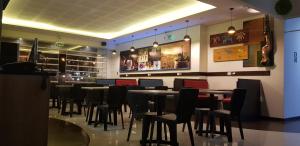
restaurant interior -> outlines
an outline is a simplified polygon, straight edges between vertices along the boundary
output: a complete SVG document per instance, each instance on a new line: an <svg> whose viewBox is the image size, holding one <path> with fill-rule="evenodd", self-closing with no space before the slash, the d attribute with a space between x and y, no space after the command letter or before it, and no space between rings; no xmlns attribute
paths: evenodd
<svg viewBox="0 0 300 146"><path fill-rule="evenodd" d="M299 0L87 0L0 0L1 17L0 48L0 146L107 146L168 145L177 146L181 145L204 146L298 146L300 142L300 85L298 57L300 50L300 12L297 8L300 4Z"/></svg>

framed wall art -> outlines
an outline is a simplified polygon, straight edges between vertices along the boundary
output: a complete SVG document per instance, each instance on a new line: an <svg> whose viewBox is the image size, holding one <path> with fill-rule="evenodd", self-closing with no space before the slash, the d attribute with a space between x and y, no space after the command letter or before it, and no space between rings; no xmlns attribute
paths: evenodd
<svg viewBox="0 0 300 146"><path fill-rule="evenodd" d="M186 41L188 42L181 40L183 41L178 41L159 45L159 47L155 48L151 46L137 49L133 52L130 52L130 50L120 52L120 71L121 73L128 72L151 71L177 70L185 70L190 69L191 55L191 41Z"/></svg>

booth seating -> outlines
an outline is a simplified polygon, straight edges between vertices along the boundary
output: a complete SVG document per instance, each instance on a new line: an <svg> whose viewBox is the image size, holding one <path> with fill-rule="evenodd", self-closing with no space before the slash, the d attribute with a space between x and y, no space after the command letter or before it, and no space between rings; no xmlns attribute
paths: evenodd
<svg viewBox="0 0 300 146"><path fill-rule="evenodd" d="M260 114L260 96L261 82L260 80L246 79L238 79L237 84L237 88L246 89L247 91L245 98L245 101L244 106L241 112L241 119L244 120L254 120L259 118ZM225 109L229 109L230 107L231 102L231 98L229 97L223 99L223 104Z"/></svg>
<svg viewBox="0 0 300 146"><path fill-rule="evenodd" d="M96 82L96 84L106 86L136 86L138 85L136 80L134 79L97 79Z"/></svg>
<svg viewBox="0 0 300 146"><path fill-rule="evenodd" d="M207 89L209 88L209 84L208 84L207 80L203 79L185 79L175 78L174 81L174 85L173 89L176 91L178 91L182 88L188 88L203 89Z"/></svg>
<svg viewBox="0 0 300 146"><path fill-rule="evenodd" d="M182 79L176 78L174 81L174 90L177 91L178 91L182 88L186 88L201 89L207 89L209 88L209 84L208 84L207 80L203 79ZM197 107L206 107L208 103L205 101L207 101L209 97L208 95L199 93L198 98Z"/></svg>
<svg viewBox="0 0 300 146"><path fill-rule="evenodd" d="M105 86L114 86L116 83L116 79L97 79L96 81L96 85L97 84Z"/></svg>
<svg viewBox="0 0 300 146"><path fill-rule="evenodd" d="M180 90L181 88L185 88L202 89L208 89L209 87L207 80L203 79L175 79L174 82L174 90ZM218 103L210 99L209 95L199 93L197 97L196 106L199 112L203 113L207 113L211 108L216 108L218 105ZM198 126L198 121L195 121L195 130ZM183 132L185 128L185 124L183 127ZM203 124L203 121L202 122Z"/></svg>
<svg viewBox="0 0 300 146"><path fill-rule="evenodd" d="M142 87L152 87L163 86L163 80L161 79L139 79L138 81L138 85Z"/></svg>
<svg viewBox="0 0 300 146"><path fill-rule="evenodd" d="M138 85L136 80L134 79L116 79L115 81L115 85L118 86L137 86Z"/></svg>
<svg viewBox="0 0 300 146"><path fill-rule="evenodd" d="M115 85L118 86L137 86L137 82L136 79L116 79L115 81ZM124 107L124 111L127 112L127 104L128 106L127 98L125 97L121 99L124 99L123 103ZM125 95L126 97L126 94Z"/></svg>
<svg viewBox="0 0 300 146"><path fill-rule="evenodd" d="M201 79L185 79L184 82L184 87L187 88L202 89L208 89L209 87L207 80ZM203 98L207 99L209 97L205 94L203 94L199 93L198 97L199 99Z"/></svg>

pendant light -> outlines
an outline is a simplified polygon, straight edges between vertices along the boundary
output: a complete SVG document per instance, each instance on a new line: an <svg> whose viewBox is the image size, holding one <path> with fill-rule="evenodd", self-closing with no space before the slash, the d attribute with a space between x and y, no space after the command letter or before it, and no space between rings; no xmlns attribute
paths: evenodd
<svg viewBox="0 0 300 146"><path fill-rule="evenodd" d="M156 40L156 33L157 29L153 29L155 30L155 41L153 43L153 47L156 48L159 46L158 42Z"/></svg>
<svg viewBox="0 0 300 146"><path fill-rule="evenodd" d="M112 50L112 54L115 55L116 55L117 51L116 53L116 50Z"/></svg>
<svg viewBox="0 0 300 146"><path fill-rule="evenodd" d="M116 55L117 51L116 50L112 50L112 55ZM113 40L113 44L117 46L119 45L117 43L116 45L116 40Z"/></svg>
<svg viewBox="0 0 300 146"><path fill-rule="evenodd" d="M136 51L135 50L134 44L133 46L134 39L132 39L132 46L131 44L130 51L132 52ZM134 37L134 35L132 35L132 38L135 38Z"/></svg>
<svg viewBox="0 0 300 146"><path fill-rule="evenodd" d="M235 8L230 8L231 20L231 26L228 27L228 34L231 35L235 33L236 31L235 27L232 25L232 12L234 9Z"/></svg>
<svg viewBox="0 0 300 146"><path fill-rule="evenodd" d="M186 22L186 33L184 37L184 41L190 41L191 39L187 32L189 20L184 21Z"/></svg>

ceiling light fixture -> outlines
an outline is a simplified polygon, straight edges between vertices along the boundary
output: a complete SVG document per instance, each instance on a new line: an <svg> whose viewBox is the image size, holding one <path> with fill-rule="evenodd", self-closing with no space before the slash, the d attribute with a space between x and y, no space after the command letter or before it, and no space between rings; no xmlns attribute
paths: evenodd
<svg viewBox="0 0 300 146"><path fill-rule="evenodd" d="M255 9L251 8L248 7L247 10L247 12L252 13L259 13L261 12Z"/></svg>
<svg viewBox="0 0 300 146"><path fill-rule="evenodd" d="M234 9L235 8L230 8L231 20L231 26L228 27L228 34L232 35L233 34L237 31L236 30L234 26L232 24L232 12Z"/></svg>
<svg viewBox="0 0 300 146"><path fill-rule="evenodd" d="M158 42L156 40L156 33L157 29L154 29L155 33L155 41L153 43L153 47L156 48L159 46Z"/></svg>
<svg viewBox="0 0 300 146"><path fill-rule="evenodd" d="M115 55L116 55L117 51L116 50L112 50L112 54Z"/></svg>
<svg viewBox="0 0 300 146"><path fill-rule="evenodd" d="M134 35L132 35L132 44L130 50L132 52L136 51L135 50L135 48L133 44L134 42Z"/></svg>
<svg viewBox="0 0 300 146"><path fill-rule="evenodd" d="M186 33L184 37L184 41L190 41L191 39L189 35L188 34L188 26L189 20L184 21L186 22Z"/></svg>
<svg viewBox="0 0 300 146"><path fill-rule="evenodd" d="M80 30L72 28L67 28L42 22L33 21L29 20L13 18L6 12L3 17L3 24L13 25L17 26L33 28L67 33L80 35L100 38L107 39L112 39L123 35L128 34L149 28L183 18L196 14L216 8L215 6L198 1L194 1L187 5L171 10L156 17L153 17L149 19L140 20L136 21L133 25L128 26L121 30L106 33L96 32L84 30Z"/></svg>

